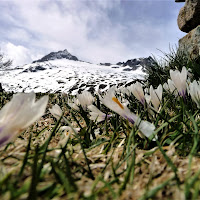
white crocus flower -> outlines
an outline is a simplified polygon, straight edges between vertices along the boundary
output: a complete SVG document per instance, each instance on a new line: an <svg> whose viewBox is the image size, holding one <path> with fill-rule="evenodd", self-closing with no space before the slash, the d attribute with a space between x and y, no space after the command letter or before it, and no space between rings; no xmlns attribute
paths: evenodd
<svg viewBox="0 0 200 200"><path fill-rule="evenodd" d="M145 99L147 103L147 109L149 113L150 113L153 117L154 113L152 110L150 105L151 101L151 96L147 94L145 94Z"/></svg>
<svg viewBox="0 0 200 200"><path fill-rule="evenodd" d="M34 92L33 92L25 94L26 93L18 93L14 95L10 102L9 102L1 109L0 114L0 146L3 145L7 144L9 142L14 140L20 132L21 132L37 120L44 114L48 101L48 96L43 96L40 100L36 101Z"/></svg>
<svg viewBox="0 0 200 200"><path fill-rule="evenodd" d="M100 97L102 103L110 109L117 113L121 116L126 119L133 124L137 126L138 126L139 130L147 137L151 136L153 134L155 127L154 125L149 122L141 120L138 116L130 111L126 105L127 104L123 104L115 97L115 93L114 90L109 90L109 92L103 97L105 98Z"/></svg>
<svg viewBox="0 0 200 200"><path fill-rule="evenodd" d="M163 89L167 90L165 91L170 91L169 85L165 82L163 85Z"/></svg>
<svg viewBox="0 0 200 200"><path fill-rule="evenodd" d="M139 129L146 137L150 137L154 131L155 127L153 124L147 121L142 120L138 123L139 125ZM153 140L154 142L156 138L157 140L157 134Z"/></svg>
<svg viewBox="0 0 200 200"><path fill-rule="evenodd" d="M56 104L50 109L49 110L50 112L58 121L62 115L62 111L60 107Z"/></svg>
<svg viewBox="0 0 200 200"><path fill-rule="evenodd" d="M194 82L193 80L192 84L191 82L188 89L192 99L197 105L198 108L200 108L200 83L197 83L196 79Z"/></svg>
<svg viewBox="0 0 200 200"><path fill-rule="evenodd" d="M163 87L165 90L171 92L169 93L174 93L176 89L174 82L170 79L168 79L167 83L164 83Z"/></svg>
<svg viewBox="0 0 200 200"><path fill-rule="evenodd" d="M131 93L129 89L128 90L128 86L127 88L123 86L119 88L119 90L122 94L126 94L126 95L130 96Z"/></svg>
<svg viewBox="0 0 200 200"><path fill-rule="evenodd" d="M87 91L83 91L81 94L77 94L77 97L80 103L80 104L85 111L87 108L87 106L91 105L93 103L94 99L94 98L91 93Z"/></svg>
<svg viewBox="0 0 200 200"><path fill-rule="evenodd" d="M150 104L151 100L151 96L147 94L145 94L145 99L148 105Z"/></svg>
<svg viewBox="0 0 200 200"><path fill-rule="evenodd" d="M99 122L104 121L106 117L106 114L99 110L96 106L92 105L90 105L89 107L88 105L88 109L92 112L88 113L90 114L90 120L96 121ZM111 115L107 115L107 118L111 117Z"/></svg>
<svg viewBox="0 0 200 200"><path fill-rule="evenodd" d="M143 88L141 83L137 82L136 83L131 85L132 86L127 87L138 100L144 105L145 101L145 98Z"/></svg>
<svg viewBox="0 0 200 200"><path fill-rule="evenodd" d="M173 71L174 70L170 70L170 76L172 80L174 83L174 84L178 91L180 96L185 97L186 91L186 87L187 73L187 69L184 67L183 67L181 72L177 70Z"/></svg>
<svg viewBox="0 0 200 200"><path fill-rule="evenodd" d="M78 99L77 98L73 98L72 101L68 100L68 105L73 109L77 111L81 110L79 109L80 103Z"/></svg>
<svg viewBox="0 0 200 200"><path fill-rule="evenodd" d="M64 147L67 142L68 141L70 137L74 132L75 131L76 133L80 131L80 128L73 128L73 129L69 126L62 126L61 128L60 126L59 132L61 132L60 142L59 140L58 145L59 146Z"/></svg>
<svg viewBox="0 0 200 200"><path fill-rule="evenodd" d="M160 84L157 89L154 90L152 86L150 86L150 93L151 103L152 103L155 110L158 111L159 109L160 104L162 99L162 91L163 93L162 85Z"/></svg>

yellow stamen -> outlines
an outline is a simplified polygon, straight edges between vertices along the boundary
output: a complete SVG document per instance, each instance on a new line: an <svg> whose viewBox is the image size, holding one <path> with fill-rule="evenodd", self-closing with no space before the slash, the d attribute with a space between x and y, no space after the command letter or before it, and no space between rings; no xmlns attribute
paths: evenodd
<svg viewBox="0 0 200 200"><path fill-rule="evenodd" d="M124 107L115 96L114 98L113 96L112 100L120 106L120 108L124 109Z"/></svg>

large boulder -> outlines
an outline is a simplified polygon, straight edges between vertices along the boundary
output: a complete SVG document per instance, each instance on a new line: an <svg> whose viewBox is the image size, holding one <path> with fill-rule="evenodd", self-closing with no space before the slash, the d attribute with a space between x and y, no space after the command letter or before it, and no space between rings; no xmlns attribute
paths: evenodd
<svg viewBox="0 0 200 200"><path fill-rule="evenodd" d="M185 3L184 7L182 7L179 13L177 21L178 22L178 26L180 30L187 33L191 31L191 30L195 28L199 25L200 25L200 0L186 0Z"/></svg>
<svg viewBox="0 0 200 200"><path fill-rule="evenodd" d="M184 52L189 58L193 60L193 59L197 59L200 55L200 26L197 26L196 28L191 31L185 36L179 40L179 49L177 50Z"/></svg>

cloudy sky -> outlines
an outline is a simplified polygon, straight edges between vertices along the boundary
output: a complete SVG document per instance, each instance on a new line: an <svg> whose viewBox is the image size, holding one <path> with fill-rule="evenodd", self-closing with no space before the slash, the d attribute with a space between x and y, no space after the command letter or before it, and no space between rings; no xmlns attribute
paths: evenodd
<svg viewBox="0 0 200 200"><path fill-rule="evenodd" d="M176 20L180 9L184 4L182 3L175 3L175 0L0 0L0 47L2 52L14 60L13 65L20 65L31 62L51 52L65 49L82 60L96 63L103 62L110 62L114 63L132 58L145 57L151 55L162 55L159 50L169 53L169 45L173 46L178 44L178 40L186 34L178 29Z"/></svg>

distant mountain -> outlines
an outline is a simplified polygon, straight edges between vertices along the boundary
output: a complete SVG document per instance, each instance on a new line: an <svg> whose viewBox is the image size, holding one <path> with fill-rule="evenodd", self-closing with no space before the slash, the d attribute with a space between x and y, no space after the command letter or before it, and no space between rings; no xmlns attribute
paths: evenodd
<svg viewBox="0 0 200 200"><path fill-rule="evenodd" d="M52 60L61 59L66 59L71 60L78 61L78 58L75 56L74 56L67 51L67 49L64 49L66 50L56 52L52 52L38 60L32 62L34 63L39 62L43 62Z"/></svg>
<svg viewBox="0 0 200 200"><path fill-rule="evenodd" d="M128 60L125 62L119 62L113 66L113 64L109 63L100 63L101 66L111 66L111 64L113 68L124 67L123 71L129 71L138 69L140 67L145 70L147 68L151 67L154 61L152 57L150 56L146 58L136 58ZM64 59L76 61L80 61L77 57L71 54L65 49L66 50L56 52L52 52L38 60L32 62L34 63L38 63L38 65L33 67L35 68L34 69L29 70L34 72L38 70L44 70L40 65L39 63L47 61L57 60L60 59Z"/></svg>
<svg viewBox="0 0 200 200"><path fill-rule="evenodd" d="M30 67L25 67L23 72L29 72L27 71L33 72L42 71L48 69L52 69L52 67L56 67L49 63L49 62L45 64L45 62L50 61L59 60L63 59L75 61L86 62L80 60L75 56L68 52L66 48L65 50L56 52L52 52L38 60L34 61L33 62L34 65L25 65ZM98 64L101 66L105 66L110 67L114 69L121 68L122 71L133 71L138 69L139 68L145 72L146 70L147 69L151 67L154 62L154 59L150 56L146 58L136 58L128 60L125 62L118 62L117 64L107 63L102 63Z"/></svg>
<svg viewBox="0 0 200 200"><path fill-rule="evenodd" d="M138 67L142 66L143 68L144 69L150 67L151 67L154 62L154 59L150 56L146 58L144 58L132 59L128 60L125 62L119 62L115 65L119 65L124 67L128 66L132 68L132 70L136 70Z"/></svg>
<svg viewBox="0 0 200 200"><path fill-rule="evenodd" d="M48 61L61 60L65 59L67 60L84 62L89 64L93 64L83 61L79 60L77 57L71 54L65 49L66 50L56 52L52 52L38 60L34 61L33 62L31 65L26 65L22 68L24 69L23 72L32 72L43 71L47 69L51 69L59 66L52 65L52 63ZM154 62L154 59L150 56L146 58L136 58L128 60L125 62L118 62L117 64L107 63L100 63L99 65L103 67L104 66L110 67L113 69L121 68L122 71L134 71L140 68L143 72L146 72L146 69L150 68Z"/></svg>
<svg viewBox="0 0 200 200"><path fill-rule="evenodd" d="M107 63L94 64L79 60L77 57L71 54L66 50L56 52L52 52L38 60L34 61L33 63L12 69L0 70L0 83L2 83L2 87L7 91L22 92L22 91L27 92L33 91L38 92L48 92L52 93L57 92L62 92L75 94L84 90L95 91L105 91L110 87L115 85L119 87L124 86L131 84L137 80L143 80L146 75L146 69L151 67L154 61L152 57L145 58L131 59L124 62L118 62L117 64Z"/></svg>

